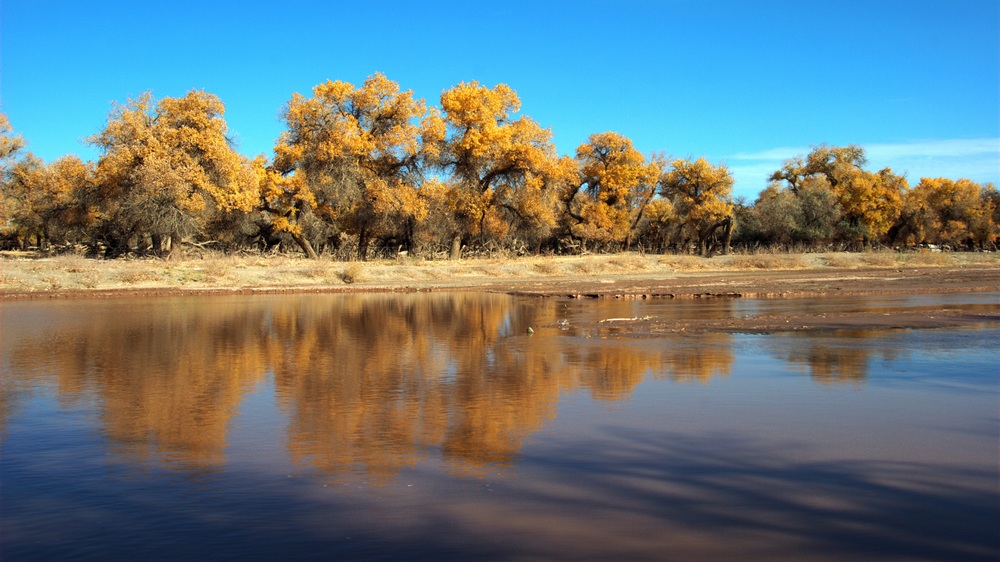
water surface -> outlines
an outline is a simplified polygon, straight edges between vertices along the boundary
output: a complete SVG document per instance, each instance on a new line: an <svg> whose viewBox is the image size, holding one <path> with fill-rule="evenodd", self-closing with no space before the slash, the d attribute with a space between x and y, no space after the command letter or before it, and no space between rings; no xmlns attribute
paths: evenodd
<svg viewBox="0 0 1000 562"><path fill-rule="evenodd" d="M465 294L430 295L330 295L206 297L1 303L0 311L0 557L6 559L458 559L581 558L645 559L996 559L1000 553L998 490L998 326L994 323L930 330L789 332L766 335L712 334L634 338L602 319L651 316L662 319L849 310L896 310L938 306L998 306L996 293L838 300L586 301Z"/></svg>

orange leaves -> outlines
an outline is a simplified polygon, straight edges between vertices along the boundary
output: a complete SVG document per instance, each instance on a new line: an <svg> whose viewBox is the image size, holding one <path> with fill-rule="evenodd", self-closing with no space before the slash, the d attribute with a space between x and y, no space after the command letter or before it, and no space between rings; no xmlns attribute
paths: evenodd
<svg viewBox="0 0 1000 562"><path fill-rule="evenodd" d="M428 120L428 134L438 141L432 149L435 161L453 176L457 198L460 202L451 219L455 235L482 234L501 239L517 229L533 237L556 227L557 193L561 170L551 140L551 131L543 128L526 115L513 120L511 115L520 109L520 100L511 88L501 83L492 89L475 82L458 84L441 95L443 118L435 116Z"/></svg>
<svg viewBox="0 0 1000 562"><path fill-rule="evenodd" d="M528 117L524 116L512 121L510 116L521 107L516 93L503 83L491 89L474 82L459 85L441 94L441 103L445 113L444 120L452 136L446 141L445 162L452 167L455 175L472 188L477 188L481 191L509 187L520 182L526 172L541 170L556 155L551 140L551 131L542 128Z"/></svg>
<svg viewBox="0 0 1000 562"><path fill-rule="evenodd" d="M582 178L592 196L610 205L629 206L633 198L650 190L656 183L660 170L657 162L648 162L632 145L629 139L617 133L607 132L590 136L589 142L581 145L577 150L577 157L580 163Z"/></svg>
<svg viewBox="0 0 1000 562"><path fill-rule="evenodd" d="M575 205L579 206L578 223L572 229L577 236L605 243L621 243L629 240L646 206L653 199L662 164L658 159L652 158L648 161L634 148L630 139L613 131L591 135L588 142L577 148L577 162L579 166L580 181L585 187L585 196L578 197ZM570 200L571 212L574 202Z"/></svg>
<svg viewBox="0 0 1000 562"><path fill-rule="evenodd" d="M166 98L154 104L150 93L114 106L103 130L88 140L103 150L96 172L97 200L108 229L123 239L138 234L157 237L198 233L219 212L249 212L257 206L259 193L258 183L250 162L233 149L227 137L228 129L223 117L224 106L218 96L194 89L182 98Z"/></svg>
<svg viewBox="0 0 1000 562"><path fill-rule="evenodd" d="M462 83L444 92L441 97L441 107L448 116L449 124L460 130L478 130L488 132L494 132L500 129L501 125L509 120L510 115L520 110L520 101L515 91L505 84L500 84L492 89L473 81L469 83Z"/></svg>
<svg viewBox="0 0 1000 562"><path fill-rule="evenodd" d="M913 238L909 241L915 243L928 242L961 245L970 239L981 244L996 234L997 226L992 217L993 209L988 198L989 189L967 179L952 180L945 178L921 178L920 182L911 190L905 193L903 206L906 219L904 224Z"/></svg>
<svg viewBox="0 0 1000 562"><path fill-rule="evenodd" d="M837 197L845 217L858 231L858 237L872 239L884 235L900 216L902 196L908 188L905 178L895 174L888 167L874 174L863 169L868 162L864 150L861 146L832 147L821 145L812 150L805 158L798 157L785 163L784 167L770 176L773 181L787 181L795 193L809 177L821 177L826 179Z"/></svg>
<svg viewBox="0 0 1000 562"><path fill-rule="evenodd" d="M0 160L5 160L16 154L23 147L25 143L23 139L20 135L12 134L13 130L7 117L4 113L0 112Z"/></svg>
<svg viewBox="0 0 1000 562"><path fill-rule="evenodd" d="M671 165L671 170L663 175L660 180L661 195L670 199L677 214L682 217L683 222L692 232L692 236L698 239L704 254L706 241L716 230L731 220L733 205L730 199L734 179L725 165L714 166L703 157L695 161L676 159Z"/></svg>
<svg viewBox="0 0 1000 562"><path fill-rule="evenodd" d="M313 97L307 98L295 93L286 107L284 117L287 127L275 148L275 168L283 174L299 178L308 194L302 193L299 201L313 208L328 207L337 211L326 215L337 217L338 227L345 232L360 235L359 255L364 258L369 237L390 234L400 229L403 222L424 214L415 191L420 164L427 158L425 147L429 142L436 145L443 136L444 125L433 113L429 114L423 101L414 99L411 91L401 92L398 85L381 74L374 74L359 88L342 81L328 81L313 88Z"/></svg>

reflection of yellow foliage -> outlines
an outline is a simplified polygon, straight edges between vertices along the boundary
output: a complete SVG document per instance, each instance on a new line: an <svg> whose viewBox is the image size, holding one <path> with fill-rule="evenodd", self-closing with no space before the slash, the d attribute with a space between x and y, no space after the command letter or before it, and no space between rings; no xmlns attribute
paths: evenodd
<svg viewBox="0 0 1000 562"><path fill-rule="evenodd" d="M827 343L819 336L806 333L801 334L790 334L785 337L795 340L795 345L781 345L779 356L793 366L798 365L807 368L813 380L825 385L838 384L855 384L867 381L869 360L877 352L886 357L893 357L894 349L875 350L866 346L846 346ZM860 340L869 337L867 332L858 330L843 332L851 335L853 339ZM807 347L802 350L802 344Z"/></svg>
<svg viewBox="0 0 1000 562"><path fill-rule="evenodd" d="M189 468L217 466L223 462L228 421L235 412L243 394L262 378L266 362L258 339L263 310L226 314L206 314L196 307L198 301L189 301L185 307L169 307L153 323L143 309L131 312L115 308L114 313L88 315L85 324L46 334L38 341L19 342L12 364L16 372L31 372L31 365L46 364L58 383L61 395L68 400L81 398L84 393L94 392L100 400L104 431L121 452L144 458L161 458ZM61 342L55 349L45 341Z"/></svg>
<svg viewBox="0 0 1000 562"><path fill-rule="evenodd" d="M554 325L567 314L556 300L519 300L499 295L433 295L352 295L279 297L259 300L189 299L167 306L124 308L113 304L100 313L80 315L78 326L59 322L27 339L4 339L2 350L16 379L10 389L38 383L29 379L53 376L64 400L97 399L104 431L120 453L172 463L186 469L212 468L224 462L228 425L245 394L270 373L281 409L289 416L287 443L292 461L335 475L363 473L374 479L388 478L436 451L459 473L475 473L491 465L512 463L526 439L555 417L560 395L583 387L600 400L624 399L647 377L702 380L728 373L732 361L727 336L710 336L705 345L675 347L599 338L587 339L540 328L531 336L524 335L527 326ZM45 365L45 372L34 372L35 365Z"/></svg>

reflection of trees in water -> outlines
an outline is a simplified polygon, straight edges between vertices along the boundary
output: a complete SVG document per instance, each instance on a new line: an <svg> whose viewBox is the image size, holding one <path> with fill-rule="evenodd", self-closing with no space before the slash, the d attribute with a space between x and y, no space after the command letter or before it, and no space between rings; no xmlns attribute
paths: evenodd
<svg viewBox="0 0 1000 562"><path fill-rule="evenodd" d="M710 336L693 345L665 345L658 341L600 339L540 327L531 337L524 333L528 326L556 325L566 314L552 299L520 300L498 295L391 295L299 296L240 301L188 299L135 306L112 305L77 319L63 318L16 341L4 341L5 371L16 375L4 384L5 409L16 393L7 389L31 386L50 376L63 401L96 400L104 432L117 453L134 458L167 462L186 469L207 469L223 464L228 424L246 393L272 372L279 404L289 417L288 448L294 461L337 475L360 470L375 478L389 477L427 455L439 454L456 469L476 471L487 465L512 463L526 439L554 417L561 393L581 388L602 401L626 398L646 376L677 381L704 381L730 372L733 360L727 335Z"/></svg>
<svg viewBox="0 0 1000 562"><path fill-rule="evenodd" d="M259 339L262 311L237 310L209 313L197 309L197 299L180 306L158 307L152 320L144 308L115 308L111 314L95 314L76 319L81 324L53 328L34 339L15 343L10 368L14 374L31 373L41 365L45 368L35 376L53 376L61 401L98 400L103 431L119 453L144 459L160 456L183 467L206 468L222 464L227 422L234 414L245 391L264 376L262 350L253 343Z"/></svg>
<svg viewBox="0 0 1000 562"><path fill-rule="evenodd" d="M802 371L808 371L814 381L824 385L845 384L858 384L867 381L870 361L874 357L879 357L885 360L897 359L900 351L890 346L876 348L865 343L867 339L877 337L884 338L887 331L853 330L841 330L834 333L816 332L792 332L776 335L768 340L769 349L777 357Z"/></svg>

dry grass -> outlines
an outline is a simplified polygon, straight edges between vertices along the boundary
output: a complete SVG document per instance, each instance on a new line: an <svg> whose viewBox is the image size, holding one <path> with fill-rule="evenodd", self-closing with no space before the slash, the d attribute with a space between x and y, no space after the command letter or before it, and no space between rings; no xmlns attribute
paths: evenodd
<svg viewBox="0 0 1000 562"><path fill-rule="evenodd" d="M129 269L119 272L114 278L127 285L139 284L152 281L156 281L160 278L156 271L144 268L142 269Z"/></svg>
<svg viewBox="0 0 1000 562"><path fill-rule="evenodd" d="M541 275L552 276L558 275L564 273L564 272L560 264L551 262L539 262L532 265L532 269Z"/></svg>
<svg viewBox="0 0 1000 562"><path fill-rule="evenodd" d="M588 260L586 261L580 261L574 264L572 268L576 272L584 274L592 274L600 272L602 268L600 263L592 260Z"/></svg>
<svg viewBox="0 0 1000 562"><path fill-rule="evenodd" d="M808 266L805 260L800 254L755 254L751 255L737 255L729 256L728 263L731 268L736 269L781 270L787 270L802 269Z"/></svg>
<svg viewBox="0 0 1000 562"><path fill-rule="evenodd" d="M705 269L709 267L704 258L687 255L663 255L658 259L658 264L667 268L681 271L685 271Z"/></svg>
<svg viewBox="0 0 1000 562"><path fill-rule="evenodd" d="M313 263L308 263L298 271L301 275L309 279L322 279L327 277L331 269L331 263L325 260L318 260Z"/></svg>
<svg viewBox="0 0 1000 562"><path fill-rule="evenodd" d="M351 262L339 273L339 277L344 284L354 284L363 281L365 272L364 267L360 262Z"/></svg>
<svg viewBox="0 0 1000 562"><path fill-rule="evenodd" d="M821 259L821 263L827 267L838 268L853 268L857 266L857 259L849 254L838 254L837 253L824 255Z"/></svg>
<svg viewBox="0 0 1000 562"><path fill-rule="evenodd" d="M608 263L611 267L611 271L624 272L637 272L646 271L652 261L647 258L636 255L623 255L621 256L615 256L609 259Z"/></svg>
<svg viewBox="0 0 1000 562"><path fill-rule="evenodd" d="M882 268L897 267L900 263L900 255L895 253L875 252L866 252L857 255L861 264L868 266Z"/></svg>
<svg viewBox="0 0 1000 562"><path fill-rule="evenodd" d="M99 260L73 256L33 258L25 255L0 252L0 292L146 288L319 288L347 284L375 286L464 285L480 282L511 282L552 278L573 278L659 275L667 274L677 276L715 271L745 270L749 271L821 269L861 269L866 268L1000 266L1000 253L894 253L890 252L790 254L786 253L719 256L708 258L689 255L646 256L635 254L573 256L538 256L505 259L421 260L416 258L379 260L364 262L335 262L328 259L308 260L297 256L279 255L230 256L208 254L166 261L157 259Z"/></svg>
<svg viewBox="0 0 1000 562"><path fill-rule="evenodd" d="M904 256L905 263L910 266L947 266L957 263L952 254L948 254L939 252L921 251L910 254ZM972 254L975 256L981 256L986 254Z"/></svg>
<svg viewBox="0 0 1000 562"><path fill-rule="evenodd" d="M230 265L227 260L222 259L207 260L202 270L203 275L206 281L216 281L225 280L229 272Z"/></svg>

